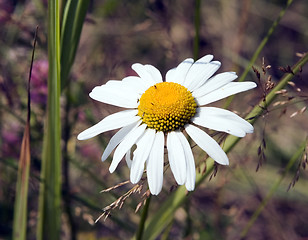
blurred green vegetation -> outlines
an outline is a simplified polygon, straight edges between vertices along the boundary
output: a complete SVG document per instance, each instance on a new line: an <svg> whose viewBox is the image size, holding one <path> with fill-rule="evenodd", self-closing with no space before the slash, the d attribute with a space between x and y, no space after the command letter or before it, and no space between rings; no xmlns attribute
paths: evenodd
<svg viewBox="0 0 308 240"><path fill-rule="evenodd" d="M123 239L132 238L138 227L140 213L135 213L136 206L143 201L142 194L133 194L126 201L121 209L115 209L107 219L93 223L102 214L102 210L134 186L128 184L106 193L99 192L129 179L128 169L123 162L112 175L108 171L110 159L102 164L100 157L113 132L108 132L90 140L79 142L76 138L77 134L109 114L115 112L118 108L93 101L87 96L93 87L104 83L111 79L119 79L135 73L129 67L136 62L152 64L164 73L185 58L193 56L195 29L195 1L155 0L118 1L114 0L101 1L93 0L89 5L76 56L69 79L71 87L63 90L61 101L61 118L63 130L62 144L67 160L68 182L63 177L62 200L62 218L61 239ZM205 182L189 197L189 201L176 211L174 219L161 237L171 239L239 239L241 233L254 212L283 172L289 161L308 136L307 111L299 112L307 103L307 65L293 79L294 85L287 85L287 93L279 95L275 102L255 124L255 133L247 136L229 153L230 167L218 167L217 176ZM27 82L31 56L33 38L36 26L39 26L38 41L36 49L31 90L32 99L31 126L31 163L28 204L28 239L35 239L36 233L44 118L46 114L47 72L44 63L47 59L47 0L23 1L0 0L0 21L2 25L0 32L0 87L1 92L0 129L1 138L0 175L0 238L10 239L12 235L13 213L18 162L23 130L25 125L27 105ZM285 5L287 1L243 0L202 0L200 9L199 56L212 53L222 64L219 72L235 70L240 76L268 30ZM244 116L261 100L268 76L274 84L284 73L280 67L291 66L297 62L301 53L307 52L308 34L308 2L304 0L294 0L266 45L254 65L261 73L261 84L252 70L244 80L257 81L258 89L236 96L229 108ZM308 239L307 221L308 209L307 171L299 166L302 155L290 170L244 239ZM149 216L154 215L168 197L175 182L169 169L165 174L164 189L159 196L150 198ZM194 148L196 161L202 161L205 155ZM264 57L264 66L270 65L265 74L261 71ZM287 191L289 186L298 175L298 182ZM214 105L223 106L225 102L221 101ZM289 117L297 111L297 116ZM262 159L263 152L266 159Z"/></svg>

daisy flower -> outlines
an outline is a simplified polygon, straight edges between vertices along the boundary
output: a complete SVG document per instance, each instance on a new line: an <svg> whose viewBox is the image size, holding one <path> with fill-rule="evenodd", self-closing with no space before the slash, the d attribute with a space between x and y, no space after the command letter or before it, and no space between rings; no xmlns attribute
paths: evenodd
<svg viewBox="0 0 308 240"><path fill-rule="evenodd" d="M253 133L253 126L249 123L234 113L227 110L214 107L205 107L203 106L237 93L257 87L254 82L233 82L237 77L236 72L225 72L212 76L222 64L218 61L212 61L213 55L206 55L195 62L190 58L186 59L175 68L168 71L164 82L160 71L151 65L133 64L132 69L140 76L128 76L121 80L111 80L100 86L95 87L89 95L92 99L127 109L107 116L102 121L80 133L77 139L82 140L91 138L101 133L121 128L110 140L102 156L102 161L106 160L114 149L113 159L109 169L111 173L115 171L120 161L125 157L127 164L130 169L130 181L134 184L138 183L142 176L145 168L149 187L151 194L156 195L160 193L163 184L164 160L165 145L170 168L178 185L185 185L188 191L194 190L196 174L194 158L190 145L183 132L185 131L198 146L202 149L216 162L223 165L228 165L229 161L227 156L218 143L197 126L205 127L214 130L228 133L238 137L243 137L248 133ZM135 149L131 157L131 148L136 145Z"/></svg>

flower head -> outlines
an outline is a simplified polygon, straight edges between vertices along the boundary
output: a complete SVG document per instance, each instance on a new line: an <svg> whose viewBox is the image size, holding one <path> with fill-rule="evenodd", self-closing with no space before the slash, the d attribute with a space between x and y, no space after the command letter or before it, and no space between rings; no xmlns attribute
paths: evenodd
<svg viewBox="0 0 308 240"><path fill-rule="evenodd" d="M167 72L165 81L163 81L161 73L152 65L133 64L132 68L139 76L129 76L120 81L110 80L106 84L94 88L89 96L97 101L129 109L108 116L95 125L87 129L78 135L78 140L84 140L113 129L121 128L110 140L102 156L102 161L106 160L112 151L116 148L111 165L109 169L112 174L124 156L130 169L130 179L133 184L137 183L141 178L146 164L148 184L152 194L156 195L162 190L164 165L164 146L166 145L168 158L171 170L177 183L181 185L185 184L187 190L192 191L195 187L195 164L193 154L189 143L182 132L185 131L197 145L219 164L225 165L229 163L228 157L216 141L197 126L204 127L218 131L225 132L242 138L248 133L253 133L252 125L240 117L230 111L214 107L204 107L204 105L214 102L234 94L257 87L254 82L233 82L237 77L236 73L229 71L212 76L220 67L221 63L217 61L212 61L213 55L207 55L195 62L190 58L185 60L176 67ZM131 159L131 149L135 143L137 147L133 153L133 159Z"/></svg>

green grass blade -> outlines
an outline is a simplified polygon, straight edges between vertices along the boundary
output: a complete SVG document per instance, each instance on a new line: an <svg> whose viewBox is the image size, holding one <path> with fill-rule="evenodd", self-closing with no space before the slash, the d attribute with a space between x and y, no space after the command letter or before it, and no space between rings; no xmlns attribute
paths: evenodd
<svg viewBox="0 0 308 240"><path fill-rule="evenodd" d="M277 191L280 184L287 174L288 172L291 168L304 152L307 144L307 140L305 140L302 144L289 161L283 173L276 181L273 185L268 193L251 217L250 219L241 233L240 238L243 239L247 234L250 229L264 208L272 197L275 192Z"/></svg>
<svg viewBox="0 0 308 240"><path fill-rule="evenodd" d="M37 239L60 239L60 219L61 213L60 208L61 194L61 147L60 143L61 139L60 110L60 39L59 16L59 0L50 0L48 6L48 56L49 62L48 85L47 117L45 123L44 141L42 158L41 177L39 204Z"/></svg>
<svg viewBox="0 0 308 240"><path fill-rule="evenodd" d="M201 4L201 0L195 0L195 11L194 22L195 30L194 45L193 52L195 62L197 60L199 56L200 34L200 26Z"/></svg>
<svg viewBox="0 0 308 240"><path fill-rule="evenodd" d="M293 0L288 0L284 9L281 10L278 17L277 18L273 23L268 31L266 35L263 39L254 53L252 57L249 62L244 71L238 80L238 82L240 82L244 81L247 76L247 75L251 70L253 65L259 56L261 52L265 46L271 36L278 25L280 21L286 12L286 11L291 4L292 4ZM224 106L224 108L227 108L231 103L234 97L235 96L230 96L227 100Z"/></svg>
<svg viewBox="0 0 308 240"><path fill-rule="evenodd" d="M144 239L156 239L158 236L171 221L176 210L188 199L187 192L184 186L180 186L176 191L171 194L165 202L155 214L146 223L143 235ZM249 121L253 124L262 114L265 110L265 107L271 104L277 95L276 92L281 89L285 87L290 80L300 71L301 67L307 63L308 59L308 54L304 54L306 55L301 59L298 62L292 69L293 73L289 73L284 75L279 83L267 96L265 101L261 100L256 106L248 115L246 119L252 118ZM201 174L197 172L196 181L196 188L201 184L212 171L214 165L213 160L207 159L207 169L205 174ZM231 151L241 138L229 135L226 139L223 149L227 153ZM199 169L204 169L205 165L203 164Z"/></svg>
<svg viewBox="0 0 308 240"><path fill-rule="evenodd" d="M31 107L30 86L31 76L35 49L37 36L38 26L35 33L34 41L31 64L29 73L28 86L27 120L26 121L25 128L22 141L20 157L18 167L16 190L15 202L14 209L13 232L13 239L18 240L26 240L27 218L27 204L28 194L29 176L31 156L30 147L30 123Z"/></svg>
<svg viewBox="0 0 308 240"><path fill-rule="evenodd" d="M18 175L16 189L16 193L14 209L13 235L13 239L18 240L26 240L27 218L27 206L28 190L29 180L30 160L31 156L30 155L30 125L27 121L25 128L24 134L21 147L21 152L19 162L18 171Z"/></svg>
<svg viewBox="0 0 308 240"><path fill-rule="evenodd" d="M64 11L63 18L61 33L61 89L63 89L67 84L69 74L75 58L76 52L79 42L80 36L82 29L87 10L89 5L90 0L78 0L80 1L72 0L68 0L65 7Z"/></svg>

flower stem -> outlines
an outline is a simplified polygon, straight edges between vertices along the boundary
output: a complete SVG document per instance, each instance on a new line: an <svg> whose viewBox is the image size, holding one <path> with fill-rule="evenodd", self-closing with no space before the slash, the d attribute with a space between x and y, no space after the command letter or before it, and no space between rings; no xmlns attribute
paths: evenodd
<svg viewBox="0 0 308 240"><path fill-rule="evenodd" d="M195 0L195 10L194 23L195 29L194 46L194 60L196 61L198 59L199 51L200 33L200 18L201 4L201 0Z"/></svg>
<svg viewBox="0 0 308 240"><path fill-rule="evenodd" d="M147 218L149 207L151 198L151 194L146 200L146 202L144 208L142 212L141 218L139 223L138 232L137 230L136 240L141 240L142 238L142 237L144 230L145 222Z"/></svg>

